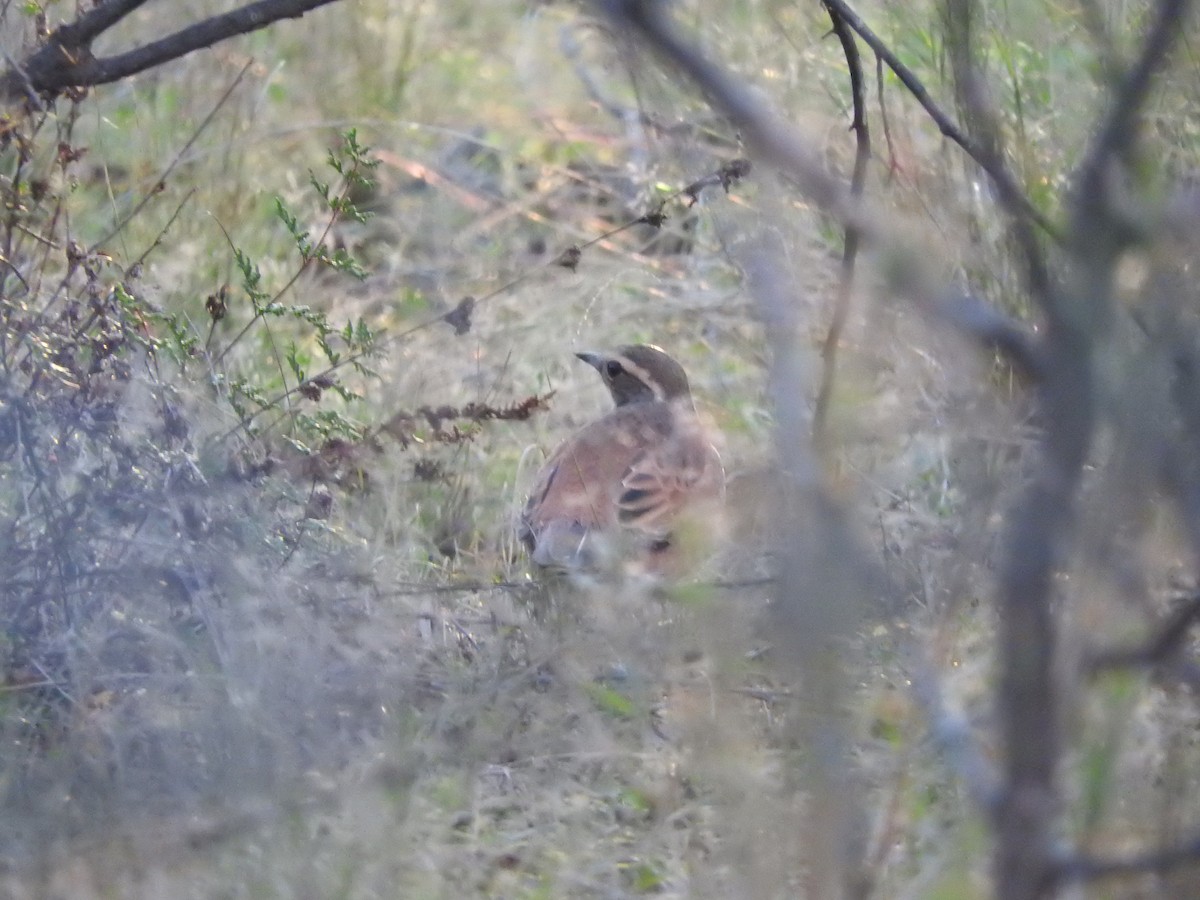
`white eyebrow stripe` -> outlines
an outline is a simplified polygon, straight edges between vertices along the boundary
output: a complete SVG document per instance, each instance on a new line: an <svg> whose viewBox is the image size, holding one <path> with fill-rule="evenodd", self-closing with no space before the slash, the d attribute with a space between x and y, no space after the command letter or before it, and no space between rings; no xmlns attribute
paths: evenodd
<svg viewBox="0 0 1200 900"><path fill-rule="evenodd" d="M626 357L619 357L618 360L627 373L631 375L644 385L650 388L656 400L665 400L665 391L657 379L651 376L648 370L634 363Z"/></svg>

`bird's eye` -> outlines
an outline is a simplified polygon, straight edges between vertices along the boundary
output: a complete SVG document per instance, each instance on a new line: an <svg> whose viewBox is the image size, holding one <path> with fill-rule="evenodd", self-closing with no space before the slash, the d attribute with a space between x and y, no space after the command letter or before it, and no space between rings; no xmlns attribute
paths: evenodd
<svg viewBox="0 0 1200 900"><path fill-rule="evenodd" d="M611 360L606 363L606 373L609 379L614 379L623 373L623 369L620 363L614 360Z"/></svg>

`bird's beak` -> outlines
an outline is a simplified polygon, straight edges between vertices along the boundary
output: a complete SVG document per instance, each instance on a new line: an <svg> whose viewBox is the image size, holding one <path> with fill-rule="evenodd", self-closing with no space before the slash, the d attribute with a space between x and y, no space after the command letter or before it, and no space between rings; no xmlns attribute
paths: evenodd
<svg viewBox="0 0 1200 900"><path fill-rule="evenodd" d="M590 352L578 352L575 356L599 371L606 358L601 354Z"/></svg>

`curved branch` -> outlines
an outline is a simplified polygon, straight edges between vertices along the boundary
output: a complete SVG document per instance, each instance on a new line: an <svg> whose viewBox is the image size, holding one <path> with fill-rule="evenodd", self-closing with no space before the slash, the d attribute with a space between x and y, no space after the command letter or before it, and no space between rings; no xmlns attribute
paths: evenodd
<svg viewBox="0 0 1200 900"><path fill-rule="evenodd" d="M841 269L832 318L822 348L823 370L813 417L813 432L819 446L825 444L827 417L835 385L837 351L849 314L856 262L860 240L860 229L850 222L845 229ZM848 65L853 107L851 129L855 134L856 152L850 187L852 197L861 198L864 188L867 168L872 152L866 109L866 91L861 59L854 34L838 8L826 2L824 6L831 20L833 31L838 38Z"/></svg>
<svg viewBox="0 0 1200 900"><path fill-rule="evenodd" d="M114 26L137 8L145 4L149 0L108 0L97 5L73 22L59 27L51 36L51 41L57 41L62 47L73 49L88 46L97 37Z"/></svg>
<svg viewBox="0 0 1200 900"><path fill-rule="evenodd" d="M262 0L188 26L168 36L120 54L101 58L93 55L91 45L95 38L113 26L135 9L145 4L148 0L112 0L88 12L75 21L56 29L45 44L20 65L12 67L0 77L0 95L9 98L22 94L27 85L40 94L57 94L63 90L112 83L236 36L258 30L285 18L299 18L309 11L339 0Z"/></svg>
<svg viewBox="0 0 1200 900"><path fill-rule="evenodd" d="M858 34L872 50L893 72L927 113L944 136L958 144L990 177L1002 202L1037 225L1040 229L1061 243L1061 235L1058 229L1025 195L1007 169L981 146L961 130L933 100L923 83L871 29L844 0L821 0L825 6Z"/></svg>
<svg viewBox="0 0 1200 900"><path fill-rule="evenodd" d="M1165 64L1173 45L1179 41L1192 0L1161 0L1155 7L1154 17L1136 61L1114 90L1113 102L1080 169L1079 186L1077 192L1080 220L1087 221L1099 217L1111 223L1110 204L1112 189L1108 181L1110 162L1127 156L1138 136L1137 122L1141 115L1155 75Z"/></svg>
<svg viewBox="0 0 1200 900"><path fill-rule="evenodd" d="M1200 835L1195 835L1173 846L1164 847L1124 856L1096 856L1082 855L1061 859L1056 874L1059 880L1069 882L1084 882L1113 877L1124 877L1148 873L1162 875L1185 865L1195 865L1200 858Z"/></svg>

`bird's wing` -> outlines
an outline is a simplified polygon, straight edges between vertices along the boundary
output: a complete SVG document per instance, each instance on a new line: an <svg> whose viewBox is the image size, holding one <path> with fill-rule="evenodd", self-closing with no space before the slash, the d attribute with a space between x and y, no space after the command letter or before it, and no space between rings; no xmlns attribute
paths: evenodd
<svg viewBox="0 0 1200 900"><path fill-rule="evenodd" d="M622 490L617 500L618 521L623 525L661 538L666 536L684 507L706 500L719 500L723 495L724 478L720 460L716 450L701 435L685 434L639 455L622 478Z"/></svg>

